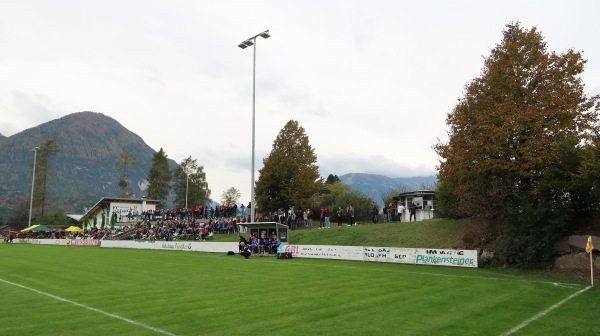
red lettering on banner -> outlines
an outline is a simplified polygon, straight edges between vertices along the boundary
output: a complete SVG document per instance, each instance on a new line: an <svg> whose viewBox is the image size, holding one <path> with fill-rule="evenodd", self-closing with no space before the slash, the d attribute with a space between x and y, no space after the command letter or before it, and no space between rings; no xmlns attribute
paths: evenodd
<svg viewBox="0 0 600 336"><path fill-rule="evenodd" d="M74 246L98 246L100 245L100 241L97 239L73 239L75 240L71 240L71 245Z"/></svg>
<svg viewBox="0 0 600 336"><path fill-rule="evenodd" d="M299 249L297 245L287 245L284 251L287 253L297 254L299 253Z"/></svg>

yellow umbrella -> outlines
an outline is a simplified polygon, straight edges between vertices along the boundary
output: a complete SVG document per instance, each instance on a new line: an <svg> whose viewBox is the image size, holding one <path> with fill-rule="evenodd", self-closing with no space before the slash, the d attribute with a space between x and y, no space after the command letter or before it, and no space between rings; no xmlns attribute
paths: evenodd
<svg viewBox="0 0 600 336"><path fill-rule="evenodd" d="M81 232L85 231L81 228L77 226L71 226L66 229L65 230L65 231L70 232Z"/></svg>
<svg viewBox="0 0 600 336"><path fill-rule="evenodd" d="M40 224L37 224L33 225L20 231L21 232L27 232L39 226L40 226Z"/></svg>

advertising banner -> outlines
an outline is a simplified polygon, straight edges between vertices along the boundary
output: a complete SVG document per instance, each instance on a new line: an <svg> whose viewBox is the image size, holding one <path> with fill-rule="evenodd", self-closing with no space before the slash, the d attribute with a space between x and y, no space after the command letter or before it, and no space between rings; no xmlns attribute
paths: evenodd
<svg viewBox="0 0 600 336"><path fill-rule="evenodd" d="M400 263L415 264L415 249L409 248L402 248L380 247L364 247L363 256L363 261L384 262L391 262Z"/></svg>
<svg viewBox="0 0 600 336"><path fill-rule="evenodd" d="M344 260L352 260L376 262L385 262L409 264L436 265L441 266L478 267L476 250L429 249L402 248L365 246L364 247L350 246L309 245L285 245L285 252L292 253L293 257L306 258L337 259Z"/></svg>
<svg viewBox="0 0 600 336"><path fill-rule="evenodd" d="M100 240L96 239L73 239L68 242L68 244L70 244L72 246L100 246Z"/></svg>
<svg viewBox="0 0 600 336"><path fill-rule="evenodd" d="M287 245L284 251L292 253L293 257L314 258L332 259L349 260L363 260L363 247L357 246L341 246L319 245Z"/></svg>
<svg viewBox="0 0 600 336"><path fill-rule="evenodd" d="M238 242L222 242L218 243L206 242L167 241L125 241L103 240L101 242L101 247L106 248L123 248L142 249L165 250L192 251L199 252L221 252L225 253L229 251L238 252Z"/></svg>
<svg viewBox="0 0 600 336"><path fill-rule="evenodd" d="M462 250L440 249L415 249L415 264L451 266L468 267L478 267L477 252L476 250Z"/></svg>
<svg viewBox="0 0 600 336"><path fill-rule="evenodd" d="M68 245L68 239L48 239L26 238L21 238L19 239L15 239L14 238L13 243L27 244L46 245L60 245L64 246Z"/></svg>

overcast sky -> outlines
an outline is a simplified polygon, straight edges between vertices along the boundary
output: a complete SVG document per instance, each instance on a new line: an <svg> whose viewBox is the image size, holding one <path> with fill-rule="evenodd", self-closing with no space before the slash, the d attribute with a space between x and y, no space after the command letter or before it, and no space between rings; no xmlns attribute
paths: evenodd
<svg viewBox="0 0 600 336"><path fill-rule="evenodd" d="M7 136L75 112L92 111L108 115L145 140L156 151L162 147L170 158L178 162L191 155L204 167L213 200L220 201L223 191L233 186L242 192L241 202L248 203L250 195L253 48L241 49L236 45L268 28L272 38L258 39L256 49L256 170L262 168L262 159L270 152L274 139L288 120L295 119L304 127L317 156L321 177L359 172L398 177L435 175L438 158L432 147L439 139L447 140L446 115L463 94L465 85L480 74L484 59L501 39L505 24L519 20L524 28L537 27L542 33L550 51L562 52L570 48L581 51L588 62L583 78L589 94L600 94L600 46L598 42L600 2L594 1L326 1L256 1L127 1L1 0L0 5L0 133Z"/></svg>

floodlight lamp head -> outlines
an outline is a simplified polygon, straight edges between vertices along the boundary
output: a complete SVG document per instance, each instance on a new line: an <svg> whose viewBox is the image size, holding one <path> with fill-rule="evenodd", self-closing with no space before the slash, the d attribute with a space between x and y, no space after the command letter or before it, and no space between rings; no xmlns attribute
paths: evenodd
<svg viewBox="0 0 600 336"><path fill-rule="evenodd" d="M270 37L269 30L267 30L262 33L258 35L266 39Z"/></svg>
<svg viewBox="0 0 600 336"><path fill-rule="evenodd" d="M242 43L238 45L238 47L244 49L248 47L243 43Z"/></svg>
<svg viewBox="0 0 600 336"><path fill-rule="evenodd" d="M254 44L252 40L247 40L242 43L249 47L250 46L252 46Z"/></svg>

